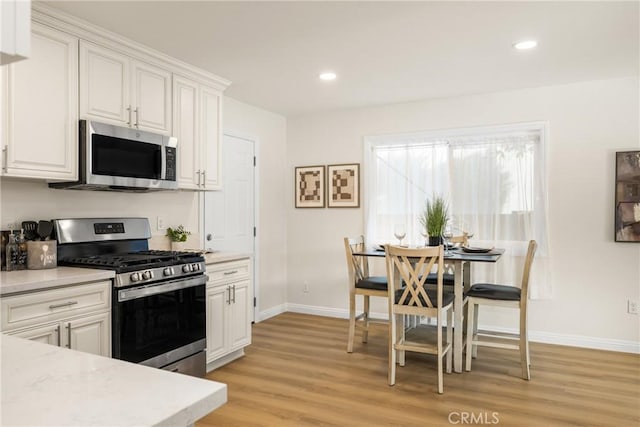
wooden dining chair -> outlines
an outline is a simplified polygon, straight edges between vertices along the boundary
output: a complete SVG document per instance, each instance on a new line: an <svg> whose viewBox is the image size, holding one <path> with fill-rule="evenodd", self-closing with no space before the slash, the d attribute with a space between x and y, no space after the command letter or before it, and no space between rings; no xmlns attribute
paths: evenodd
<svg viewBox="0 0 640 427"><path fill-rule="evenodd" d="M405 366L405 351L410 351L437 355L438 393L443 393L443 359L446 355L446 372L450 374L452 366L452 318L454 295L443 290L443 246L412 249L385 245L386 260L390 318L389 362L388 377L389 385L395 385L396 363ZM407 341L404 325L405 315L436 317L436 342ZM436 267L437 285L436 290L426 287L427 273L431 272ZM445 315L447 320L446 331L446 341L443 341L443 328Z"/></svg>
<svg viewBox="0 0 640 427"><path fill-rule="evenodd" d="M452 244L458 244L462 247L468 246L468 233L464 232L462 235L450 237L449 242ZM445 287L453 287L454 283L455 277L453 273L448 271L444 271L443 276L443 283ZM427 282L429 284L437 284L437 278L435 273L431 273L428 275Z"/></svg>
<svg viewBox="0 0 640 427"><path fill-rule="evenodd" d="M388 323L383 319L372 319L370 316L370 296L388 298L387 285L387 277L383 276L369 276L368 257L355 255L353 254L366 250L365 241L363 235L356 238L344 238L345 251L347 262L349 281L349 323L347 352L352 353L356 327L362 328L362 342L366 343L368 339L369 326L371 322L381 322ZM356 315L356 295L363 295L363 312Z"/></svg>
<svg viewBox="0 0 640 427"><path fill-rule="evenodd" d="M471 371L471 359L475 354L477 346L485 346L520 350L520 354L522 373L522 379L530 380L530 359L527 324L529 284L530 271L537 247L536 240L531 240L528 246L521 283L521 287L482 283L474 284L465 294L468 299L467 308L466 370ZM482 334L477 331L478 311L480 305L486 305L512 308L520 310L519 323L519 333L516 337L517 344L504 343L505 339L513 340L515 336L503 334L499 336L491 335L494 340L498 338L500 342L479 339Z"/></svg>

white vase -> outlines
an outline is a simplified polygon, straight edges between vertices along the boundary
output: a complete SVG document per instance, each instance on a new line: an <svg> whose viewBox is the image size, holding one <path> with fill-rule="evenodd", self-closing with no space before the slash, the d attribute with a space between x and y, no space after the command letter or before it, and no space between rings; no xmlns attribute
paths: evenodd
<svg viewBox="0 0 640 427"><path fill-rule="evenodd" d="M187 249L187 242L173 242L172 240L171 245L171 250L174 251L183 251Z"/></svg>

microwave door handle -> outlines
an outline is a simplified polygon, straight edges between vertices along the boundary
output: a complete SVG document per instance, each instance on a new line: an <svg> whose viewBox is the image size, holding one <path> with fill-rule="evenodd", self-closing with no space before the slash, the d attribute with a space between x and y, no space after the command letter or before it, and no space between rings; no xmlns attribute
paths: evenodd
<svg viewBox="0 0 640 427"><path fill-rule="evenodd" d="M166 180L166 172L167 174L166 167L166 153L167 147L163 145L159 151L159 155L160 167L160 179L165 180Z"/></svg>

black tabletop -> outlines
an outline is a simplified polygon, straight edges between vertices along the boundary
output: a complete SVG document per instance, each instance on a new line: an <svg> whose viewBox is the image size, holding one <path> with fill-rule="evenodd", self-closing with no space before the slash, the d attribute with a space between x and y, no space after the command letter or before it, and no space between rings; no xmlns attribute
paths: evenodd
<svg viewBox="0 0 640 427"><path fill-rule="evenodd" d="M505 249L498 248L494 248L490 251L486 253L473 253L465 252L459 248L453 248L445 253L444 259L452 261L459 260L463 261L484 262L497 262L501 256L505 251ZM374 248L368 248L364 251L360 252L354 252L354 255L377 257L384 257L385 254L384 250L378 250Z"/></svg>

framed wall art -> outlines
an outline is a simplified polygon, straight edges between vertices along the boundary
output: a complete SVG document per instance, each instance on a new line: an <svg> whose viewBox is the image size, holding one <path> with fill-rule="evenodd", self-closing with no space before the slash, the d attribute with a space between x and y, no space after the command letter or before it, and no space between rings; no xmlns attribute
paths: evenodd
<svg viewBox="0 0 640 427"><path fill-rule="evenodd" d="M328 208L356 208L360 207L359 181L360 183L359 168L360 164L354 164L327 165L328 195Z"/></svg>
<svg viewBox="0 0 640 427"><path fill-rule="evenodd" d="M305 166L295 168L295 208L325 208L325 166Z"/></svg>
<svg viewBox="0 0 640 427"><path fill-rule="evenodd" d="M640 243L640 151L616 152L616 172L615 195L615 241L620 242L636 242Z"/></svg>

